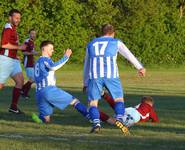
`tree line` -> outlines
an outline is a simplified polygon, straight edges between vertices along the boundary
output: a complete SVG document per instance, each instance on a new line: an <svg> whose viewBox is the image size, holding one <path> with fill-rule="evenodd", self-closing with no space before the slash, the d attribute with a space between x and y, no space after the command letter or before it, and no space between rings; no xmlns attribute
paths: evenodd
<svg viewBox="0 0 185 150"><path fill-rule="evenodd" d="M5 0L0 2L0 15L1 13L0 27L2 31L4 25L8 18L7 15L9 10L13 8L19 9L22 13L22 21L18 28L18 32L20 37L20 42L23 42L26 37L27 39L29 29L35 28L38 34L36 41L36 49L39 50L39 45L41 41L48 39L54 41L56 51L54 55L54 59L60 58L63 53L64 49L69 48L73 49L73 55L70 62L79 64L83 63L83 59L85 54L85 48L87 43L98 34L100 34L100 29L102 24L109 23L113 24L116 29L116 37L122 40L131 51L137 56L140 61L146 65L159 64L185 64L185 18L184 14L185 0Z"/></svg>

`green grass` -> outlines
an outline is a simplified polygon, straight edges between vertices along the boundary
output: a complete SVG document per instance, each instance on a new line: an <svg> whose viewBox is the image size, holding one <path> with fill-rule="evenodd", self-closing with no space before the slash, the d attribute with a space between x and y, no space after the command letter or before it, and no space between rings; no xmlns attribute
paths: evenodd
<svg viewBox="0 0 185 150"><path fill-rule="evenodd" d="M132 150L139 149L160 149L164 150L166 149L170 150L185 149L185 85L185 68L160 69L160 70L155 69L148 70L147 75L145 78L138 77L135 70L122 68L120 74L121 79L124 86L126 105L131 106L138 104L142 95L150 95L154 97L156 109L161 122L158 124L144 123L136 125L130 129L132 135L127 137L123 136L117 128L104 123L102 125L103 127L100 134L88 134L92 126L83 117L70 106L64 111L56 110L52 118L53 119L51 124L37 124L32 122L31 117L32 112L38 113L34 98L34 86L31 92L31 100L27 101L21 98L19 105L27 115L14 115L7 112L10 102L13 82L10 79L7 83L7 87L2 91L0 91L0 150L42 150L57 149L66 150L70 149L79 150L77 149L83 150L87 149L116 150L128 149ZM84 103L87 104L86 97L82 92L82 76L81 67L77 67L72 70L68 67L65 67L57 72L57 85L69 92L78 98ZM100 101L100 108L112 116L113 112L104 101Z"/></svg>

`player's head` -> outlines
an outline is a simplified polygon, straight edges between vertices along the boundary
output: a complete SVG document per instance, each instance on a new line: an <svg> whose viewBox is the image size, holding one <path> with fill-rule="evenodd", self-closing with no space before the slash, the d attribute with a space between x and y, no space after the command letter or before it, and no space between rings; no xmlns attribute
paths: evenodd
<svg viewBox="0 0 185 150"><path fill-rule="evenodd" d="M29 30L29 35L32 40L34 40L36 37L36 30L33 28Z"/></svg>
<svg viewBox="0 0 185 150"><path fill-rule="evenodd" d="M150 96L143 96L141 100L141 102L147 103L148 104L152 106L153 106L154 102L153 98Z"/></svg>
<svg viewBox="0 0 185 150"><path fill-rule="evenodd" d="M47 41L43 41L40 45L40 49L42 50L42 55L44 56L51 57L53 52L54 52L54 45L52 41L46 40Z"/></svg>
<svg viewBox="0 0 185 150"><path fill-rule="evenodd" d="M114 29L113 25L109 24L106 24L102 26L102 35L105 36L110 36L114 37L115 33L115 29Z"/></svg>
<svg viewBox="0 0 185 150"><path fill-rule="evenodd" d="M21 20L21 12L20 11L16 9L13 9L9 11L9 22L13 25L18 26Z"/></svg>

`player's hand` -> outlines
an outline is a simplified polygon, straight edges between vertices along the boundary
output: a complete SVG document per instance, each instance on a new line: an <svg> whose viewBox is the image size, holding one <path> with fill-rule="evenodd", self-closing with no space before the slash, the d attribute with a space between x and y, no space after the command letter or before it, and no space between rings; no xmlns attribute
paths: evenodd
<svg viewBox="0 0 185 150"><path fill-rule="evenodd" d="M32 52L33 55L38 55L38 52L34 50Z"/></svg>
<svg viewBox="0 0 185 150"><path fill-rule="evenodd" d="M71 49L67 49L65 52L65 55L68 57L70 57L71 53L72 55L72 50Z"/></svg>
<svg viewBox="0 0 185 150"><path fill-rule="evenodd" d="M19 49L24 50L26 50L27 46L26 44L23 44L19 46Z"/></svg>
<svg viewBox="0 0 185 150"><path fill-rule="evenodd" d="M141 68L138 72L139 75L144 77L146 72L146 69L145 68Z"/></svg>
<svg viewBox="0 0 185 150"><path fill-rule="evenodd" d="M83 86L83 93L86 93L87 89L87 86Z"/></svg>

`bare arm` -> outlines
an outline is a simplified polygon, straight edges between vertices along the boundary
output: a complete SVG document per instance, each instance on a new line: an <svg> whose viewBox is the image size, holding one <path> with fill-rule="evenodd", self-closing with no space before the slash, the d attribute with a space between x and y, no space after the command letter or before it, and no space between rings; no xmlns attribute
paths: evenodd
<svg viewBox="0 0 185 150"><path fill-rule="evenodd" d="M22 53L25 55L37 55L39 53L35 51L29 52L26 51Z"/></svg>
<svg viewBox="0 0 185 150"><path fill-rule="evenodd" d="M6 49L19 50L17 49L24 50L26 49L26 45L24 44L18 46L16 45L10 44L12 43L8 43L1 46L1 47Z"/></svg>

